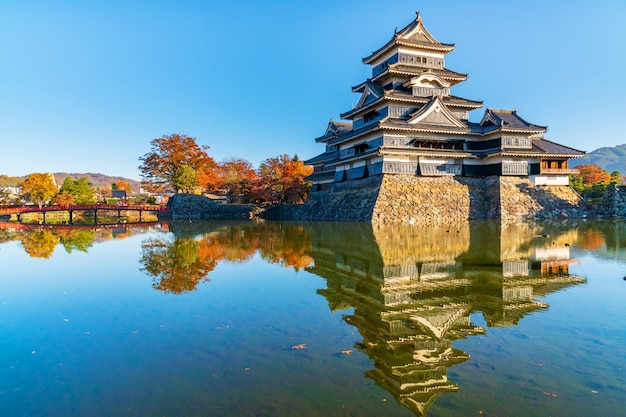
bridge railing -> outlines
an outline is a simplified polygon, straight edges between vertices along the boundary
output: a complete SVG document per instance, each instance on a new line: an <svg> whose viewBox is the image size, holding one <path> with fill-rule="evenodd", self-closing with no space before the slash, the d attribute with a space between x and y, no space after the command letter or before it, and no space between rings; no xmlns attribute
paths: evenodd
<svg viewBox="0 0 626 417"><path fill-rule="evenodd" d="M146 211L161 211L168 210L168 207L159 205L131 205L103 204L96 204L92 205L50 205L41 207L33 205L9 206L0 206L0 214L10 214L19 213L38 212L60 211L81 210L123 210Z"/></svg>

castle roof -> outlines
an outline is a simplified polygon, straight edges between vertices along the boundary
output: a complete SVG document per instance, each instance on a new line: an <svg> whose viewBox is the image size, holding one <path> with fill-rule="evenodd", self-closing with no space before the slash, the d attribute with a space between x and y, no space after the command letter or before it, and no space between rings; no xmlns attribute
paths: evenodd
<svg viewBox="0 0 626 417"><path fill-rule="evenodd" d="M400 46L410 47L420 49L448 53L455 49L455 44L445 44L438 41L428 32L424 26L419 12L416 12L416 19L400 31L396 31L390 41L367 57L362 59L365 64L371 64L381 57L387 52L395 47Z"/></svg>
<svg viewBox="0 0 626 417"><path fill-rule="evenodd" d="M343 121L338 122L331 119L328 124L325 133L321 136L315 139L317 143L321 142L325 142L331 139L341 135L351 130L352 130L352 122L341 122Z"/></svg>
<svg viewBox="0 0 626 417"><path fill-rule="evenodd" d="M578 158L584 156L585 152L541 138L533 138L532 143L532 147L529 149L494 149L485 152L481 155L490 157L497 156L522 157L536 157L540 156L545 157L555 157Z"/></svg>
<svg viewBox="0 0 626 417"><path fill-rule="evenodd" d="M479 125L482 127L484 133L488 133L498 131L514 132L537 133L543 133L547 131L547 127L530 123L520 117L515 110L504 110L486 109L484 116Z"/></svg>

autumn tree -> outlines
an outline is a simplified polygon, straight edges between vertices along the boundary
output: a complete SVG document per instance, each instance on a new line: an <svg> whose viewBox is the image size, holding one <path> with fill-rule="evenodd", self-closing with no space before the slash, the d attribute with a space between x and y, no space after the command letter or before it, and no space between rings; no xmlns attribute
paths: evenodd
<svg viewBox="0 0 626 417"><path fill-rule="evenodd" d="M293 204L304 203L310 192L310 182L305 181L304 178L312 173L313 168L306 165L298 159L297 155L292 158L289 155L285 154L278 157L270 158L266 159L260 166L258 170L258 178L252 191L253 198L259 201L267 202Z"/></svg>
<svg viewBox="0 0 626 417"><path fill-rule="evenodd" d="M122 180L118 180L117 182L111 184L111 189L114 190L124 190L128 193L132 192L131 191L130 184Z"/></svg>
<svg viewBox="0 0 626 417"><path fill-rule="evenodd" d="M570 175L570 186L586 199L598 199L602 197L609 183L613 181L619 181L618 179L621 175L618 170L616 173L610 174L596 164L583 164L576 167L580 174Z"/></svg>
<svg viewBox="0 0 626 417"><path fill-rule="evenodd" d="M584 164L576 167L577 168L582 179L582 181L585 186L589 186L595 183L608 183L611 181L611 177L609 173L604 170L596 164Z"/></svg>
<svg viewBox="0 0 626 417"><path fill-rule="evenodd" d="M22 187L22 194L27 196L33 203L37 204L41 210L42 205L56 195L58 190L53 177L52 174L46 173L32 173L25 180Z"/></svg>
<svg viewBox="0 0 626 417"><path fill-rule="evenodd" d="M65 207L69 206L74 204L74 198L71 194L67 193L58 193L54 198L54 203L60 206Z"/></svg>
<svg viewBox="0 0 626 417"><path fill-rule="evenodd" d="M250 191L258 176L251 163L244 159L235 158L224 161L219 164L219 175L221 179L221 188L224 189L232 201L240 199L245 199L249 195Z"/></svg>
<svg viewBox="0 0 626 417"><path fill-rule="evenodd" d="M138 159L143 163L139 167L145 186L154 191L161 191L171 188L177 192L181 190L176 183L176 178L180 171L181 166L185 165L193 169L198 175L202 174L206 175L214 170L217 165L207 152L209 148L207 145L197 146L195 138L186 135L172 134L151 140L151 151ZM207 186L201 180L199 175L198 180L202 186Z"/></svg>

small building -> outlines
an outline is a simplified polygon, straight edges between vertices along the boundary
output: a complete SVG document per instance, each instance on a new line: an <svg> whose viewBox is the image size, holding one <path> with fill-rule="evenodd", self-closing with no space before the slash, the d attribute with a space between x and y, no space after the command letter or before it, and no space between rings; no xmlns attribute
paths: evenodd
<svg viewBox="0 0 626 417"><path fill-rule="evenodd" d="M127 195L127 193L125 189L113 189L112 192L112 198L122 199L126 199Z"/></svg>
<svg viewBox="0 0 626 417"><path fill-rule="evenodd" d="M569 174L578 172L568 168L568 159L584 156L583 152L544 138L547 127L528 122L514 110L486 109L480 122L469 122L469 113L484 106L482 102L452 95L451 88L467 79L467 75L445 68L445 56L456 48L454 44L441 43L428 32L418 11L416 18L403 29L396 31L387 43L362 60L371 67L371 76L351 90L361 96L354 108L341 114L341 121L330 120L323 135L314 140L325 146L324 152L306 161L315 170L308 178L313 184L312 192L330 189L334 184L387 174L423 177L473 177L508 176L527 177L535 185L569 185Z"/></svg>

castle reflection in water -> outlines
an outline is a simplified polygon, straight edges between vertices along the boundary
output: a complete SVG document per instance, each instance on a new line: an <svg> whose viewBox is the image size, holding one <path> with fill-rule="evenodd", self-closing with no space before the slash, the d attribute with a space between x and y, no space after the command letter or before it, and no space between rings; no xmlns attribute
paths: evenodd
<svg viewBox="0 0 626 417"><path fill-rule="evenodd" d="M480 223L450 227L419 228L412 226L335 225L331 228L313 226L307 229L312 242L311 256L316 262L307 270L326 279L327 288L318 291L328 302L332 311L353 309L353 314L344 315L345 321L358 329L363 341L355 346L367 355L376 366L365 374L392 394L398 401L419 416L425 415L430 404L442 393L458 390L458 386L447 378L448 367L469 360L468 354L451 346L454 340L484 333L485 328L472 324L469 315L480 311L489 327L514 325L527 314L549 306L537 298L560 289L585 282L584 278L569 275L570 245L578 240L578 229L567 230L529 225L507 226L494 223Z"/></svg>

